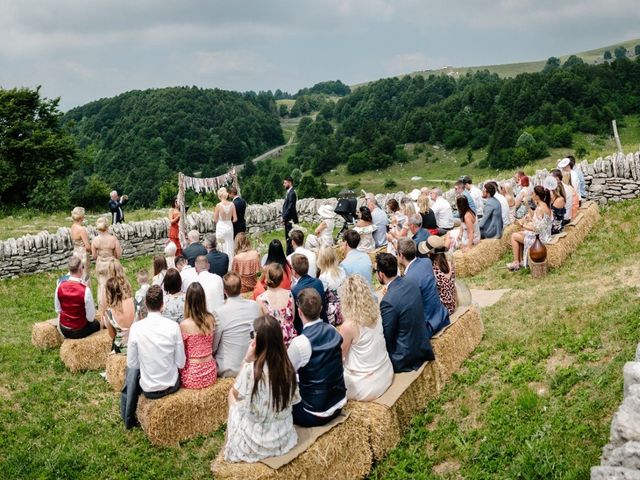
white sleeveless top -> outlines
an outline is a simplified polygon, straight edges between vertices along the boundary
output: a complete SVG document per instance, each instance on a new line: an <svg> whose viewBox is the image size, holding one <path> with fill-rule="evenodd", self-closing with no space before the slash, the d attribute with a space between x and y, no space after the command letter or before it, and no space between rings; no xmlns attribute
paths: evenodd
<svg viewBox="0 0 640 480"><path fill-rule="evenodd" d="M374 328L359 326L360 334L358 339L351 346L347 354L344 364L344 368L352 374L359 375L364 375L382 368L389 360L385 342L381 320L379 318Z"/></svg>

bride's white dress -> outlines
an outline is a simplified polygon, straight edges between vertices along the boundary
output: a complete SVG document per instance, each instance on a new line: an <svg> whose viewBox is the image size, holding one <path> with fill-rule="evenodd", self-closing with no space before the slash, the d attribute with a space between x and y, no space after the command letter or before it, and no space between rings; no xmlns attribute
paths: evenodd
<svg viewBox="0 0 640 480"><path fill-rule="evenodd" d="M216 230L217 250L227 254L229 259L229 271L231 268L232 262L234 255L234 242L233 231L232 214L233 204L231 203L225 205L220 205L218 220L216 224Z"/></svg>

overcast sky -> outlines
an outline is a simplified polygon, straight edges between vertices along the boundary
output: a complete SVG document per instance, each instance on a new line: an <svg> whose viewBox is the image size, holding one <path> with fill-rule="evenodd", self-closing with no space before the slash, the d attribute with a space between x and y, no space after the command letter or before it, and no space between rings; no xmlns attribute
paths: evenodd
<svg viewBox="0 0 640 480"><path fill-rule="evenodd" d="M446 65L465 66L536 60L581 51L640 37L640 11L637 0L450 0L442 2L427 0L323 0L283 1L201 0L0 0L0 88L41 85L45 97L60 97L64 109L133 89L181 85L193 85L238 90L285 90L291 92L324 80L340 79L349 84Z"/></svg>

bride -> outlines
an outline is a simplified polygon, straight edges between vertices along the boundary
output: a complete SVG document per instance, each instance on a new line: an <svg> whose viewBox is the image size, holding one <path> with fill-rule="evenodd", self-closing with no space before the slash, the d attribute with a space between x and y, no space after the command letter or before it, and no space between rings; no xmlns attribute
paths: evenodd
<svg viewBox="0 0 640 480"><path fill-rule="evenodd" d="M227 188L223 187L218 190L217 194L220 201L216 206L214 210L214 221L216 224L216 239L218 243L218 250L227 254L229 259L229 266L231 266L234 254L233 222L237 221L236 211L233 202L228 200Z"/></svg>

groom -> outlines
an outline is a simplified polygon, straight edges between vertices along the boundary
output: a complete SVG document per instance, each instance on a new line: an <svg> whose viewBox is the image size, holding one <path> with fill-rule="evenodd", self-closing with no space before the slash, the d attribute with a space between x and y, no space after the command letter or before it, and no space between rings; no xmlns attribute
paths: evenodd
<svg viewBox="0 0 640 480"><path fill-rule="evenodd" d="M283 185L286 190L286 193L282 211L282 218L285 226L286 248L286 254L289 255L294 252L291 243L291 239L288 237L292 227L292 223L298 223L298 217L296 208L297 196L293 186L293 180L291 176L284 177Z"/></svg>

